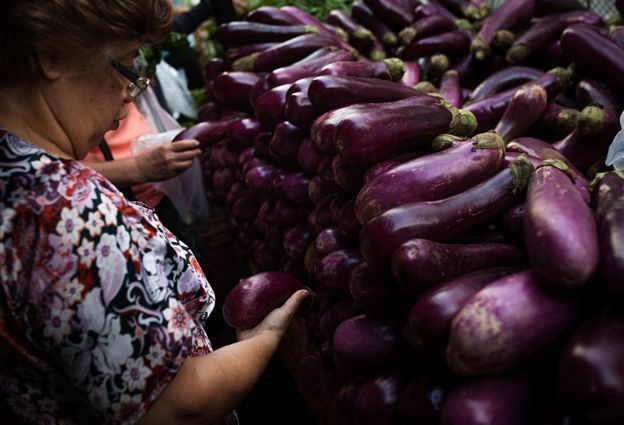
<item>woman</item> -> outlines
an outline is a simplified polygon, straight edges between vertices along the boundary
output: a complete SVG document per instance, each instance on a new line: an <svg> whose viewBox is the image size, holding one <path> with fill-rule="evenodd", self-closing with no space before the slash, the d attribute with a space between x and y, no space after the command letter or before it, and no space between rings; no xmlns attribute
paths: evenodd
<svg viewBox="0 0 624 425"><path fill-rule="evenodd" d="M207 424L215 422L236 406L258 379L277 346L293 313L308 293L300 290L256 327L238 333L239 342L212 352L200 319L210 313L214 304L213 293L191 252L168 232L148 208L128 202L107 179L79 162L107 131L116 128L123 117L123 103L132 101L147 84L130 69L140 44L157 42L169 31L172 15L169 0L5 0L0 3L0 137L0 383L0 397L27 423Z"/></svg>

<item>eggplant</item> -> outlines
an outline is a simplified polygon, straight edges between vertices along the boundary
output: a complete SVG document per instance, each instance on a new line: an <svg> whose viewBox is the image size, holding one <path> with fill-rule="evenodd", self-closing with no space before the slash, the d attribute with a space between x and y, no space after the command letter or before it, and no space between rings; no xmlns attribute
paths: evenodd
<svg viewBox="0 0 624 425"><path fill-rule="evenodd" d="M333 62L344 61L353 59L352 53L344 50L338 50L334 46L322 48L312 53L299 61L288 66L276 69L269 73L268 80L270 86L273 87L284 84L293 83L303 78L317 76L324 66Z"/></svg>
<svg viewBox="0 0 624 425"><path fill-rule="evenodd" d="M329 111L318 117L313 123L310 130L310 136L319 152L328 156L333 156L335 152L334 144L336 128L343 118L351 113L368 108L368 105L355 104L347 107Z"/></svg>
<svg viewBox="0 0 624 425"><path fill-rule="evenodd" d="M399 34L402 45L407 46L411 44L416 40L453 30L457 28L454 22L446 17L441 15L436 14L426 16L416 21L411 25L403 29Z"/></svg>
<svg viewBox="0 0 624 425"><path fill-rule="evenodd" d="M284 109L286 102L286 94L290 87L290 84L280 85L260 95L255 102L254 108L256 117L264 128L271 131L277 124L285 120Z"/></svg>
<svg viewBox="0 0 624 425"><path fill-rule="evenodd" d="M229 48L224 52L224 63L227 68L233 68L234 64L238 60L249 55L263 51L275 46L280 43L274 42L267 42L263 43L255 43L247 44L240 46Z"/></svg>
<svg viewBox="0 0 624 425"><path fill-rule="evenodd" d="M451 390L443 404L440 416L440 425L487 425L491 424L522 425L529 423L535 404L535 378L529 373L516 373L507 375L479 378L462 383Z"/></svg>
<svg viewBox="0 0 624 425"><path fill-rule="evenodd" d="M297 158L297 162L300 167L305 171L309 173L315 173L318 168L319 163L322 157L321 153L317 150L311 138L305 138L300 144Z"/></svg>
<svg viewBox="0 0 624 425"><path fill-rule="evenodd" d="M476 293L490 283L495 281L502 277L517 271L517 269L505 267L499 267L476 271L456 277L430 289L419 297L417 301L412 307L403 326L403 338L409 347L419 358L428 359L443 358L449 338L452 320L472 295Z"/></svg>
<svg viewBox="0 0 624 425"><path fill-rule="evenodd" d="M316 76L312 77L308 77L300 79L296 81L292 84L290 88L287 92L287 97L293 94L301 92L304 93L308 94L307 93L309 86L312 81Z"/></svg>
<svg viewBox="0 0 624 425"><path fill-rule="evenodd" d="M316 28L320 34L330 38L335 42L338 47L347 50L351 50L352 48L347 42L339 37L336 32L330 29L309 13L295 6L284 6L279 9L289 14L304 24Z"/></svg>
<svg viewBox="0 0 624 425"><path fill-rule="evenodd" d="M222 168L218 169L215 169L212 175L212 187L216 192L220 192L225 194L229 191L231 187L235 182L235 178L234 174L230 169L226 168Z"/></svg>
<svg viewBox="0 0 624 425"><path fill-rule="evenodd" d="M561 294L550 291L535 271L527 270L503 277L489 284L471 297L453 319L446 355L447 363L453 372L462 375L479 375L500 373L514 369L530 359L547 346L567 334L574 326L580 314L580 305L577 297L565 297Z"/></svg>
<svg viewBox="0 0 624 425"><path fill-rule="evenodd" d="M267 92L272 88L269 83L268 79L269 75L267 74L261 74L260 78L256 82L252 87L249 93L249 102L255 110L256 106L256 102L259 97L263 94Z"/></svg>
<svg viewBox="0 0 624 425"><path fill-rule="evenodd" d="M575 99L577 108L582 109L591 105L600 106L614 115L621 109L619 99L611 90L607 85L599 81L589 78L585 78L578 82L575 91Z"/></svg>
<svg viewBox="0 0 624 425"><path fill-rule="evenodd" d="M338 224L341 230L348 235L355 237L360 233L362 227L360 223L359 223L355 214L354 199L352 199L345 204L341 210L340 214L340 218Z"/></svg>
<svg viewBox="0 0 624 425"><path fill-rule="evenodd" d="M337 227L328 227L318 234L315 239L314 244L318 256L322 258L336 251L353 247L355 242Z"/></svg>
<svg viewBox="0 0 624 425"><path fill-rule="evenodd" d="M372 317L367 315L361 315L346 320L337 327L334 334L334 357L337 369L347 373L353 371L364 371L368 372L385 366L396 359L400 352L401 344L399 327L394 321Z"/></svg>
<svg viewBox="0 0 624 425"><path fill-rule="evenodd" d="M403 61L397 58L391 58L380 61L341 61L332 63L322 68L320 75L328 75L349 76L375 78L394 81L400 80L405 71Z"/></svg>
<svg viewBox="0 0 624 425"><path fill-rule="evenodd" d="M385 160L377 163L370 167L364 174L362 178L362 188L366 185L376 177L388 171L401 164L401 162L396 160Z"/></svg>
<svg viewBox="0 0 624 425"><path fill-rule="evenodd" d="M525 24L533 17L535 9L535 0L514 0L516 1L506 2L493 11L483 22L481 28L471 43L470 47L471 51L476 58L483 61L489 57L491 53L491 48L496 32L502 30L512 30Z"/></svg>
<svg viewBox="0 0 624 425"><path fill-rule="evenodd" d="M517 90L507 106L500 120L494 130L507 142L525 134L542 116L548 102L548 96L546 91L541 85L527 85Z"/></svg>
<svg viewBox="0 0 624 425"><path fill-rule="evenodd" d="M487 222L510 206L515 200L518 193L523 190L534 168L526 158L519 158L504 169L482 183L458 194L436 201L415 202L392 208L368 222L363 228L360 237L360 248L365 259L371 265L388 264L391 255L398 246L411 239L422 238L440 242L445 242L463 236L469 231Z"/></svg>
<svg viewBox="0 0 624 425"><path fill-rule="evenodd" d="M264 158L266 159L271 158L270 149L269 145L273 135L273 133L271 132L262 131L256 136L254 140L253 147L256 153L259 158Z"/></svg>
<svg viewBox="0 0 624 425"><path fill-rule="evenodd" d="M204 73L206 82L212 81L220 74L226 70L225 61L221 58L213 58L207 62L204 66Z"/></svg>
<svg viewBox="0 0 624 425"><path fill-rule="evenodd" d="M349 291L353 300L368 313L375 314L388 314L395 310L400 303L401 296L392 280L390 274L384 271L371 268L365 261L354 268L351 272L349 278Z"/></svg>
<svg viewBox="0 0 624 425"><path fill-rule="evenodd" d="M537 125L538 129L540 135L549 140L558 140L566 136L576 129L579 113L577 109L565 107L554 103L549 103L546 107L542 116Z"/></svg>
<svg viewBox="0 0 624 425"><path fill-rule="evenodd" d="M404 381L402 371L397 370L380 374L362 385L355 401L355 414L356 422L360 425L393 425L395 412L398 404L399 398L404 386Z"/></svg>
<svg viewBox="0 0 624 425"><path fill-rule="evenodd" d="M308 96L311 102L318 108L323 111L327 111L359 103L379 103L400 100L416 96L424 96L421 92L397 82L381 80L374 78L369 78L346 76L333 76L332 75L316 77L311 83L308 90Z"/></svg>
<svg viewBox="0 0 624 425"><path fill-rule="evenodd" d="M316 175L310 181L308 189L308 194L310 198L315 205L319 204L327 195L337 192L339 189L336 185L321 178L320 176Z"/></svg>
<svg viewBox="0 0 624 425"><path fill-rule="evenodd" d="M272 188L274 193L279 197L293 204L300 205L305 205L310 203L308 195L308 188L310 180L301 173L290 173L284 174L280 173L275 176L272 182Z"/></svg>
<svg viewBox="0 0 624 425"><path fill-rule="evenodd" d="M364 0L364 2L374 13L378 17L383 21L391 25L395 28L403 28L411 24L414 18L414 11L410 0Z"/></svg>
<svg viewBox="0 0 624 425"><path fill-rule="evenodd" d="M278 25L293 26L300 25L303 23L288 13L283 11L276 7L268 6L262 6L250 12L246 17L246 21L256 22L273 25Z"/></svg>
<svg viewBox="0 0 624 425"><path fill-rule="evenodd" d="M546 15L554 13L571 11L578 10L585 10L587 5L577 0L536 0L536 15Z"/></svg>
<svg viewBox="0 0 624 425"><path fill-rule="evenodd" d="M345 300L343 301L339 301L333 304L326 312L322 314L319 320L319 330L321 335L325 340L330 341L333 337L336 328L344 321L363 313L356 304L351 300Z"/></svg>
<svg viewBox="0 0 624 425"><path fill-rule="evenodd" d="M280 306L294 293L305 288L301 283L286 273L276 272L266 272L251 276L242 280L229 292L224 301L223 310L223 318L230 327L237 329L248 329L254 327L269 313Z"/></svg>
<svg viewBox="0 0 624 425"><path fill-rule="evenodd" d="M172 141L195 139L200 143L200 148L204 149L224 139L227 135L231 126L236 120L234 119L228 119L230 120L210 121L201 122L181 131L174 137Z"/></svg>
<svg viewBox="0 0 624 425"><path fill-rule="evenodd" d="M502 266L521 266L526 260L524 253L519 249L511 245L496 243L448 244L435 242L424 239L412 239L400 245L392 254L391 269L396 281L405 294L417 296L433 286L451 278L481 269Z"/></svg>
<svg viewBox="0 0 624 425"><path fill-rule="evenodd" d="M453 70L448 70L442 76L440 82L439 94L443 96L444 99L452 105L458 108L461 108L463 104L463 89L457 71Z"/></svg>
<svg viewBox="0 0 624 425"><path fill-rule="evenodd" d="M300 129L288 121L284 121L276 125L273 136L269 144L269 149L272 156L277 160L287 163L291 163L296 161L301 143L305 137L305 133Z"/></svg>
<svg viewBox="0 0 624 425"><path fill-rule="evenodd" d="M439 99L432 103L428 96L416 96L393 102L358 104L357 112L345 114L334 129L334 147L345 163L363 166L368 166L381 160L389 159L430 142L433 138L442 133L471 134L476 124L472 115L462 115L455 107L444 105Z"/></svg>
<svg viewBox="0 0 624 425"><path fill-rule="evenodd" d="M272 188L272 182L278 173L277 168L269 164L254 167L250 169L245 173L244 180L247 186L254 191L261 194L268 194Z"/></svg>
<svg viewBox="0 0 624 425"><path fill-rule="evenodd" d="M317 119L322 113L310 100L307 94L303 92L298 92L287 96L284 112L286 119L304 131L308 131L315 119Z"/></svg>
<svg viewBox="0 0 624 425"><path fill-rule="evenodd" d="M393 31L385 22L377 17L370 8L363 3L363 1L357 1L351 8L351 14L357 21L373 33L377 39L378 39L385 45L390 47L395 46L398 42L396 34Z"/></svg>
<svg viewBox="0 0 624 425"><path fill-rule="evenodd" d="M411 380L406 386L400 396L396 414L399 425L410 425L414 424L425 425L438 425L440 412L443 402L449 390L450 383L448 378L439 376L428 372L417 372L416 377Z"/></svg>
<svg viewBox="0 0 624 425"><path fill-rule="evenodd" d="M513 64L524 60L534 52L545 49L550 43L558 39L563 31L570 25L575 24L602 25L602 19L596 14L590 11L573 11L554 15L535 21L530 28L514 41L513 45L507 50L506 57L507 62Z"/></svg>
<svg viewBox="0 0 624 425"><path fill-rule="evenodd" d="M345 164L340 156L337 155L333 158L331 166L333 181L342 189L349 192L357 192L361 187L362 178L364 173L364 169L357 167L351 167Z"/></svg>
<svg viewBox="0 0 624 425"><path fill-rule="evenodd" d="M610 116L600 111L601 118L598 119L599 125L604 128L598 135L584 135L579 128L560 141L554 143L552 146L556 149L575 167L583 173L587 172L591 166L595 165L598 161L603 162L607 150L617 131L617 118L612 115ZM579 127L582 117L585 108L581 113L579 120ZM599 108L591 106L587 108L599 109Z"/></svg>
<svg viewBox="0 0 624 425"><path fill-rule="evenodd" d="M608 38L619 47L624 50L624 26L620 25L609 28L608 37Z"/></svg>
<svg viewBox="0 0 624 425"><path fill-rule="evenodd" d="M572 25L563 31L561 38L561 45L563 50L569 57L589 74L600 80L608 82L620 95L624 95L624 82L619 78L624 70L624 50L589 26L583 25ZM595 65L600 63L600 67Z"/></svg>
<svg viewBox="0 0 624 425"><path fill-rule="evenodd" d="M442 53L450 57L457 57L467 52L470 45L470 38L467 31L462 29L449 31L416 40L404 48L398 51L399 56L405 60L414 60L422 57L426 57L436 53Z"/></svg>
<svg viewBox="0 0 624 425"><path fill-rule="evenodd" d="M579 417L592 423L597 423L607 425L616 425L624 422L624 372L621 361L624 351L624 323L621 319L609 318L601 318L590 321L576 331L567 344L561 356L558 372L557 387L557 392L564 405Z"/></svg>
<svg viewBox="0 0 624 425"><path fill-rule="evenodd" d="M281 42L286 41L295 37L311 33L319 33L315 28L302 25L276 25L247 21L234 21L221 24L214 35L219 42L229 45L236 45L247 44L251 39L255 42Z"/></svg>
<svg viewBox="0 0 624 425"><path fill-rule="evenodd" d="M409 87L413 87L421 81L421 76L422 72L419 64L415 61L409 61L404 63L404 67L405 71L401 79L400 78L400 83L405 85Z"/></svg>
<svg viewBox="0 0 624 425"><path fill-rule="evenodd" d="M215 121L220 121L222 114L221 106L217 103L212 101L208 101L203 105L201 107L198 111L198 122Z"/></svg>
<svg viewBox="0 0 624 425"><path fill-rule="evenodd" d="M420 2L415 5L414 14L414 21L422 18L423 17L438 14L443 16L452 21L456 21L459 17L456 15L447 8L441 4L438 0L428 0L425 2Z"/></svg>
<svg viewBox="0 0 624 425"><path fill-rule="evenodd" d="M527 213L525 219L525 240L529 254L537 272L550 283L563 287L576 287L585 285L598 266L598 243L595 219L587 203L575 188L571 180L569 168L558 160L547 160L542 167L538 168L528 187L527 198ZM553 255L545 254L552 251Z"/></svg>
<svg viewBox="0 0 624 425"><path fill-rule="evenodd" d="M374 37L371 44L368 48L363 49L365 52L366 57L370 58L370 60L374 61L378 61L385 60L387 57L385 48L381 42Z"/></svg>
<svg viewBox="0 0 624 425"><path fill-rule="evenodd" d="M319 274L316 280L325 288L334 292L347 292L349 283L349 275L353 269L363 261L358 250L349 248L335 251L328 254L321 259L319 267Z"/></svg>
<svg viewBox="0 0 624 425"><path fill-rule="evenodd" d="M500 169L505 149L503 140L495 133L490 132L474 136L472 141L461 143L456 147L417 158L397 166L373 179L362 188L356 199L356 213L359 221L364 225L372 219L394 207L413 202L438 200L461 192L470 188L492 176Z"/></svg>
<svg viewBox="0 0 624 425"><path fill-rule="evenodd" d="M600 248L600 272L606 284L606 288L619 306L624 306L624 286L621 279L624 274L624 249L620 246L624 233L624 195L624 177L622 172L611 171L599 176L593 190L593 203L596 215Z"/></svg>
<svg viewBox="0 0 624 425"><path fill-rule="evenodd" d="M229 138L240 146L249 146L253 145L254 139L262 131L260 123L256 118L245 118L232 123L229 129Z"/></svg>
<svg viewBox="0 0 624 425"><path fill-rule="evenodd" d="M327 22L344 30L348 35L350 43L355 46L369 46L375 37L372 32L358 23L350 16L342 10L334 9L327 16Z"/></svg>
<svg viewBox="0 0 624 425"><path fill-rule="evenodd" d="M550 99L564 90L568 83L570 77L569 72L561 68L555 68L536 79L524 84L523 86L515 87L480 100L465 105L464 108L474 114L478 122L477 131L485 131L493 129L502 116L507 106L519 88L529 85L539 85L545 89Z"/></svg>

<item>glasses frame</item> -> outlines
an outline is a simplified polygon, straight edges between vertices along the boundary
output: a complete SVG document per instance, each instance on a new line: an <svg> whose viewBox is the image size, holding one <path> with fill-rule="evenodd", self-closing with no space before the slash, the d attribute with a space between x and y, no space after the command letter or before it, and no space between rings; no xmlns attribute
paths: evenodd
<svg viewBox="0 0 624 425"><path fill-rule="evenodd" d="M126 90L129 97L134 100L149 87L150 83L150 79L146 77L140 75L133 70L125 66L119 62L114 59L110 59L109 64L123 76L131 82L127 87Z"/></svg>

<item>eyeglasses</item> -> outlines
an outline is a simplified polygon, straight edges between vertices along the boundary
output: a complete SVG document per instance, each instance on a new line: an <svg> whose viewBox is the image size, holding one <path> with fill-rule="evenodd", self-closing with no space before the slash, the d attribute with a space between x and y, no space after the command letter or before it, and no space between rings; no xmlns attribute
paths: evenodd
<svg viewBox="0 0 624 425"><path fill-rule="evenodd" d="M146 77L141 76L131 69L128 68L117 61L113 59L110 59L109 64L114 68L122 75L126 78L131 82L126 88L128 96L133 100L143 92L147 89L150 83L150 79Z"/></svg>

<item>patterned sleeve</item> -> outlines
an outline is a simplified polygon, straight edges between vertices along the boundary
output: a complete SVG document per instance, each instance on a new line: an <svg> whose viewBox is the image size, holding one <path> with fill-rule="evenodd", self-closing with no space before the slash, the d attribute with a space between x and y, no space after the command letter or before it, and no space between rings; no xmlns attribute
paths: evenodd
<svg viewBox="0 0 624 425"><path fill-rule="evenodd" d="M59 197L38 213L46 216L25 213L16 216L15 226L34 230L33 240L25 239L23 249L18 251L27 255L31 273L30 284L21 298L29 300L18 309L27 329L27 339L62 368L77 394L108 423L135 423L143 416L174 377L188 356L205 354L212 349L198 318L209 313L214 303L214 296L196 260L186 246L175 239L145 210L127 202L108 183L86 168L73 165L71 182L58 186Z"/></svg>

